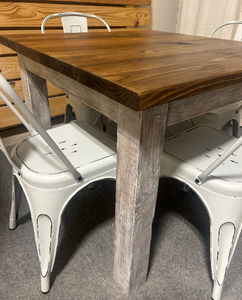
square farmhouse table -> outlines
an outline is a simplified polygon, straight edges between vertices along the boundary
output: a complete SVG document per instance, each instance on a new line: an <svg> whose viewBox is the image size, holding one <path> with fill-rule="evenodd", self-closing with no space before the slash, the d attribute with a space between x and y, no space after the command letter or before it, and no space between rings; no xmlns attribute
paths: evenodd
<svg viewBox="0 0 242 300"><path fill-rule="evenodd" d="M117 153L118 157L117 168L115 234L114 279L126 293L134 292L145 282L147 275L153 219L157 195L164 134L166 127L192 117L242 99L242 43L233 41L146 30L103 33L16 35L5 34L0 36L0 42L18 53L20 69L26 102L45 127L50 127L50 118L47 95L46 80L98 110L118 124L117 135Z"/></svg>

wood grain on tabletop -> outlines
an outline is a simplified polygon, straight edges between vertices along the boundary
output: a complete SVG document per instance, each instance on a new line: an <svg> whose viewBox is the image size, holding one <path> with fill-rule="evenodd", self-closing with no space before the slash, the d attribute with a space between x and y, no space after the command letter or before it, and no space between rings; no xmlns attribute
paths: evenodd
<svg viewBox="0 0 242 300"><path fill-rule="evenodd" d="M111 32L72 34L24 35L20 36L12 35L0 36L0 42L14 50L32 59L76 80L93 89L135 110L142 110L149 107L205 92L240 83L242 79L242 63L241 56L242 44L238 42L218 39L212 39L201 37L145 30L141 31Z"/></svg>

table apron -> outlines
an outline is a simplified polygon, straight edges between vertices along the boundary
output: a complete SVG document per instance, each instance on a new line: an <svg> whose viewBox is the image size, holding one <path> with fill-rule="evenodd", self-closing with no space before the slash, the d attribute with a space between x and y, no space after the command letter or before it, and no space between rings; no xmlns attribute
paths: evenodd
<svg viewBox="0 0 242 300"><path fill-rule="evenodd" d="M96 110L100 112L115 122L118 122L117 110L118 104L117 102L105 96L66 76L58 72L28 58L20 54L18 54L20 65L23 66L31 72L49 81L54 85L63 90L67 94L75 97ZM167 121L167 126L175 124L226 105L240 101L242 98L242 83L207 92L193 96L169 102Z"/></svg>
<svg viewBox="0 0 242 300"><path fill-rule="evenodd" d="M242 100L242 84L238 84L236 85L228 86L223 88L207 92L186 98L170 102L169 105L167 121L167 126L169 126L191 118L205 113L224 106L230 104L237 102Z"/></svg>
<svg viewBox="0 0 242 300"><path fill-rule="evenodd" d="M18 53L19 62L20 66L24 66L27 70L47 80L62 90L68 95L71 95L80 100L84 103L98 111L102 112L107 117L117 123L117 102L103 95L68 77L54 70L47 67L24 56Z"/></svg>

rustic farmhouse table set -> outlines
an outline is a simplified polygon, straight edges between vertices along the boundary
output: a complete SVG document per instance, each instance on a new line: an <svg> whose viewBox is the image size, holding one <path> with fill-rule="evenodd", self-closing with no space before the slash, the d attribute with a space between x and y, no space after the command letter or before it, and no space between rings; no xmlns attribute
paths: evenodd
<svg viewBox="0 0 242 300"><path fill-rule="evenodd" d="M146 30L135 31L63 34L16 35L6 34L0 36L0 42L18 53L19 63L26 102L45 128L51 127L46 84L46 80L99 111L117 123L117 170L114 262L114 279L126 293L135 292L146 280L148 267L152 226L157 194L164 136L166 127L214 109L242 99L242 43L233 41Z"/></svg>

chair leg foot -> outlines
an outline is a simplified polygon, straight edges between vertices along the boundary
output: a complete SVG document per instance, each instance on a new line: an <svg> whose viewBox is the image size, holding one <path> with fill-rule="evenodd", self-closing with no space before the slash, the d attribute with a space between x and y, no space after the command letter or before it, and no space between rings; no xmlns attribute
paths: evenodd
<svg viewBox="0 0 242 300"><path fill-rule="evenodd" d="M50 272L44 277L41 276L41 291L43 294L47 294L49 292L50 288Z"/></svg>
<svg viewBox="0 0 242 300"><path fill-rule="evenodd" d="M17 226L16 218L11 218L11 217L10 215L9 224L9 228L10 230L14 230Z"/></svg>
<svg viewBox="0 0 242 300"><path fill-rule="evenodd" d="M221 298L222 290L223 286L218 284L217 282L214 282L213 292L212 295L212 299L215 300L220 300Z"/></svg>

